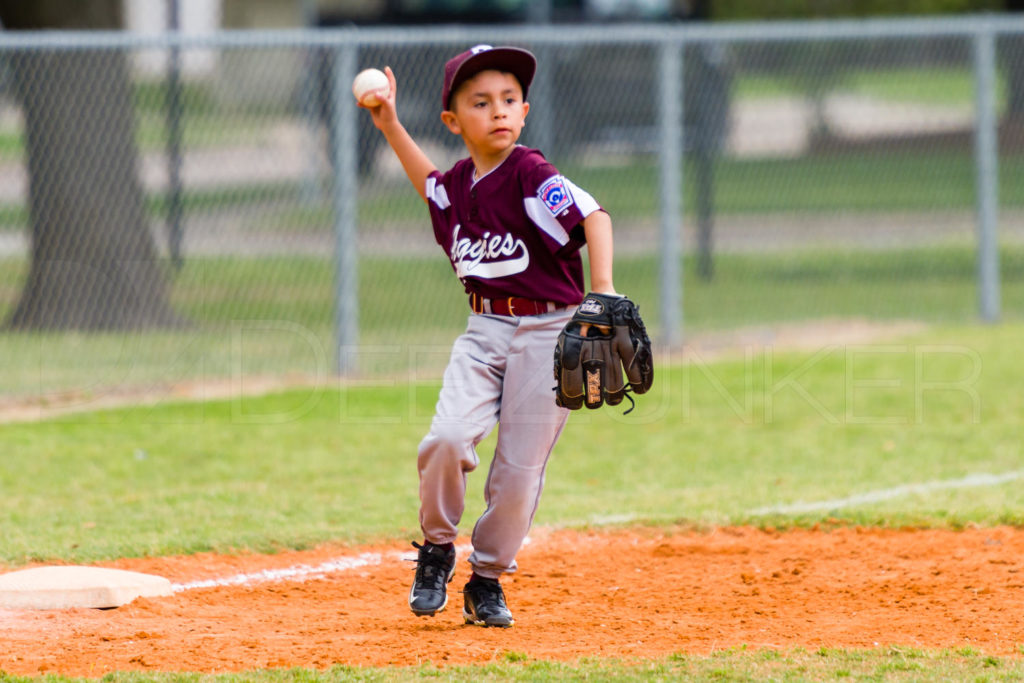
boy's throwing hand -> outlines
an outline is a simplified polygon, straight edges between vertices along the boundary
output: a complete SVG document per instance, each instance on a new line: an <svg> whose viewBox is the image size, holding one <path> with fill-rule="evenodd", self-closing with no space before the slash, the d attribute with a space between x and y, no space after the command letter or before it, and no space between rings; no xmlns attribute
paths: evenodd
<svg viewBox="0 0 1024 683"><path fill-rule="evenodd" d="M387 85L364 92L361 97L357 97L357 106L369 111L376 127L383 131L386 125L397 122L397 117L395 107L397 85L395 76L391 67L387 65L383 72L387 80Z"/></svg>

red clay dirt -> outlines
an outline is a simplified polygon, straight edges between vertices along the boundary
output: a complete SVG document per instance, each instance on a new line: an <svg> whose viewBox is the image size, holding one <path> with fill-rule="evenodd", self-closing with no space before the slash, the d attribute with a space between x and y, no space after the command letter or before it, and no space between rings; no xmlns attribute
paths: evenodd
<svg viewBox="0 0 1024 683"><path fill-rule="evenodd" d="M1006 527L962 530L891 530L841 527L815 530L764 531L747 528L719 528L710 531L635 529L603 531L537 530L519 555L520 571L503 582L517 625L507 630L463 626L459 591L469 569L461 557L448 609L434 618L415 618L405 604L413 565L395 558L411 548L398 544L368 548L332 546L274 555L198 556L123 560L106 565L163 575L178 584L321 562L368 552L383 554L381 562L312 578L182 590L165 599L140 599L115 610L0 611L0 671L26 675L45 673L98 677L116 670L234 672L265 668L436 664L441 666L496 661L511 651L535 659L575 660L580 657L659 657L676 652L702 654L743 644L756 648L867 648L892 645L932 648L970 647L994 655L1019 656L1024 633L1024 530Z"/></svg>

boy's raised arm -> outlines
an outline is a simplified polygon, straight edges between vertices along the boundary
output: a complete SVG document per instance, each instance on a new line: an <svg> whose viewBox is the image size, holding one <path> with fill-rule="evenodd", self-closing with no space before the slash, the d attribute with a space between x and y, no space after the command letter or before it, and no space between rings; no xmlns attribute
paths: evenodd
<svg viewBox="0 0 1024 683"><path fill-rule="evenodd" d="M389 66L384 69L390 84L390 92L385 96L380 98L380 104L372 108L361 104L357 105L370 112L374 125L381 131L398 158L411 182L423 200L427 202L426 191L426 179L437 168L416 143L399 120L396 109L396 97L397 87L395 75Z"/></svg>

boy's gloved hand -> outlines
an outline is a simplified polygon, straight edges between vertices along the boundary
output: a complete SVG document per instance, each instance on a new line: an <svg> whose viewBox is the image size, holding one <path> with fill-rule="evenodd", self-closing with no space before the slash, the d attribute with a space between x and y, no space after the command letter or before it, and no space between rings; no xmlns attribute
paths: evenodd
<svg viewBox="0 0 1024 683"><path fill-rule="evenodd" d="M606 402L610 405L618 405L630 391L641 395L651 388L653 381L653 361L651 344L637 306L628 297L593 293L589 293L559 336L554 353L554 366L556 405L575 410L583 406L594 409Z"/></svg>

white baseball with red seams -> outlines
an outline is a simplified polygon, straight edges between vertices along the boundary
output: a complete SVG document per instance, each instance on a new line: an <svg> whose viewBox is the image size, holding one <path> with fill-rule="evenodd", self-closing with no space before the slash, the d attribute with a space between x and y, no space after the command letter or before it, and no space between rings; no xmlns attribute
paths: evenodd
<svg viewBox="0 0 1024 683"><path fill-rule="evenodd" d="M356 76L353 82L352 90L356 100L365 106L374 107L380 104L381 98L385 98L390 92L390 84L385 73L375 68L370 68L362 71Z"/></svg>

